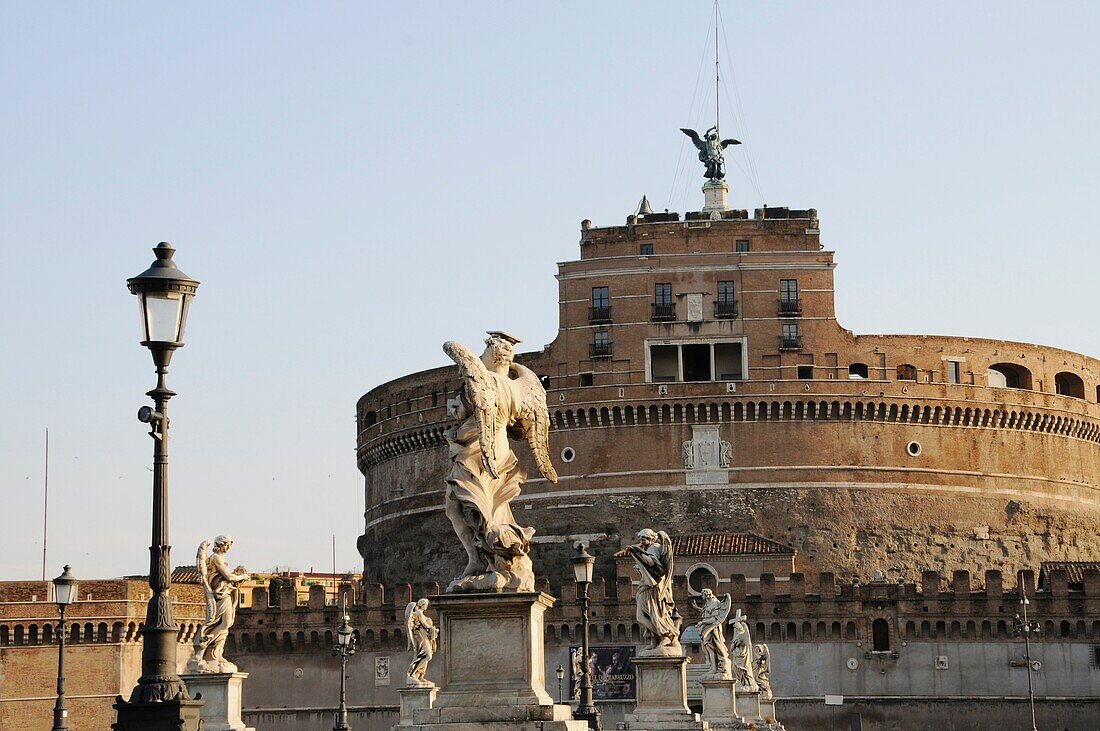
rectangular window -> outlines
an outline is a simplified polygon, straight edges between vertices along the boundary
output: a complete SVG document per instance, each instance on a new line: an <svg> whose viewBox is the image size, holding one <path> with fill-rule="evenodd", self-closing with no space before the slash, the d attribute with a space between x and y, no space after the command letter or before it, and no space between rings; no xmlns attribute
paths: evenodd
<svg viewBox="0 0 1100 731"><path fill-rule="evenodd" d="M715 301L715 311L714 313L716 318L726 318L737 317L736 303L734 297L734 281L719 281L717 284L717 298Z"/></svg>
<svg viewBox="0 0 1100 731"><path fill-rule="evenodd" d="M750 251L750 242L747 240L736 240L736 253L745 253Z"/></svg>
<svg viewBox="0 0 1100 731"><path fill-rule="evenodd" d="M676 382L679 377L679 348L675 345L655 345L650 348L652 382Z"/></svg>
<svg viewBox="0 0 1100 731"><path fill-rule="evenodd" d="M947 373L948 383L955 384L961 383L960 372L960 363L957 361L947 361Z"/></svg>
<svg viewBox="0 0 1100 731"><path fill-rule="evenodd" d="M589 323L608 322L611 318L609 296L609 288L605 286L601 287L593 287L591 305L589 313Z"/></svg>
<svg viewBox="0 0 1100 731"><path fill-rule="evenodd" d="M784 349L796 349L801 348L800 326L796 323L784 323L782 326L781 342L780 347Z"/></svg>
<svg viewBox="0 0 1100 731"><path fill-rule="evenodd" d="M646 243L640 245L639 251L641 256L653 255L653 245L650 243Z"/></svg>
<svg viewBox="0 0 1100 731"><path fill-rule="evenodd" d="M593 384L593 373L589 372L584 373L579 373L579 386L583 387L592 386Z"/></svg>
<svg viewBox="0 0 1100 731"><path fill-rule="evenodd" d="M798 284L796 279L785 279L780 281L780 301L786 303L797 303L798 299Z"/></svg>
<svg viewBox="0 0 1100 731"><path fill-rule="evenodd" d="M711 346L707 344L686 344L682 346L683 378L685 382L711 381Z"/></svg>
<svg viewBox="0 0 1100 731"><path fill-rule="evenodd" d="M655 321L672 321L676 319L675 306L672 299L671 283L656 283L655 287L654 302L652 306L652 319Z"/></svg>
<svg viewBox="0 0 1100 731"><path fill-rule="evenodd" d="M734 381L743 380L742 343L716 343L714 347L715 377L720 381Z"/></svg>
<svg viewBox="0 0 1100 731"><path fill-rule="evenodd" d="M800 380L813 380L813 365L799 365L797 368L797 378Z"/></svg>
<svg viewBox="0 0 1100 731"><path fill-rule="evenodd" d="M609 332L604 330L599 330L594 332L592 348L591 349L591 357L607 357L611 355L611 345Z"/></svg>

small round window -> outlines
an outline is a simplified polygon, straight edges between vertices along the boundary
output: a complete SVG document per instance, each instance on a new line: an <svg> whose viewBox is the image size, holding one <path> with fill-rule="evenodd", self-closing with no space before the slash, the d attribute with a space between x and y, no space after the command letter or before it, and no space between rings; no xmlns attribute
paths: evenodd
<svg viewBox="0 0 1100 731"><path fill-rule="evenodd" d="M922 452L922 448L920 443L916 441L910 441L907 446L907 452L910 456L914 457L919 456Z"/></svg>
<svg viewBox="0 0 1100 731"><path fill-rule="evenodd" d="M705 586L704 582L708 579L713 579L716 584L717 580L717 573L711 566L704 564L700 564L690 568L687 574L689 592L694 595L700 594Z"/></svg>
<svg viewBox="0 0 1100 731"><path fill-rule="evenodd" d="M561 452L561 459L567 463L571 462L575 459L576 455L575 450L570 447L565 447Z"/></svg>

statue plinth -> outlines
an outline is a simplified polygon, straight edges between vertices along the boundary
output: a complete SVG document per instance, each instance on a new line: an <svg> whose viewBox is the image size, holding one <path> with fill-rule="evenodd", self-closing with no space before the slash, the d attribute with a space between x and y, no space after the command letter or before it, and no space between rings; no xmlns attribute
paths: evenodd
<svg viewBox="0 0 1100 731"><path fill-rule="evenodd" d="M719 179L710 179L701 187L705 197L705 204L702 210L705 213L711 213L713 218L720 218L721 213L730 210L727 199L728 195L729 187L725 180ZM716 213L720 215L715 216Z"/></svg>
<svg viewBox="0 0 1100 731"><path fill-rule="evenodd" d="M625 719L632 727L652 731L698 729L702 731L705 727L702 721L687 707L687 688L686 673L687 657L682 655L661 657L635 657L633 661L636 674L637 702L633 714L627 714Z"/></svg>
<svg viewBox="0 0 1100 731"><path fill-rule="evenodd" d="M438 693L430 707L413 710L411 724L403 727L414 731L466 731L473 729L505 731L536 720L544 731L587 731L587 722L573 721L570 706L555 704L545 688L544 614L554 604L554 598L542 592L483 594L448 594L430 598L439 613L439 650L435 660L439 663L441 679Z"/></svg>
<svg viewBox="0 0 1100 731"><path fill-rule="evenodd" d="M762 723L760 697L760 691L740 690L735 690L735 708L736 714L750 722Z"/></svg>
<svg viewBox="0 0 1100 731"><path fill-rule="evenodd" d="M404 731L415 727L415 715L417 711L432 709L438 692L437 686L411 686L397 689L400 696L400 717L398 725L394 726L394 731Z"/></svg>
<svg viewBox="0 0 1100 731"><path fill-rule="evenodd" d="M242 719L243 681L248 677L248 673L233 672L231 673L202 673L181 675L193 696L200 693L204 704L201 711L203 731L255 731L252 727L246 726Z"/></svg>

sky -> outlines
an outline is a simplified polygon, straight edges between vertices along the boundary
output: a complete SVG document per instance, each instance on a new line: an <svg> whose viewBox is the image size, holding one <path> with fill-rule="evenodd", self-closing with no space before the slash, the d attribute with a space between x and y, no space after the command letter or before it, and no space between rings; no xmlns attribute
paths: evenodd
<svg viewBox="0 0 1100 731"><path fill-rule="evenodd" d="M187 565L201 540L227 532L237 540L230 560L257 572L278 566L331 571L333 535L340 572L361 566L354 544L363 527L363 479L355 467L355 401L372 387L406 373L447 364L439 345L448 338L476 344L487 329L506 328L537 350L557 334L556 263L577 258L580 220L619 226L645 193L656 209L699 210L701 168L680 128L713 125L713 2L420 3L0 3L0 519L0 579L39 578L42 568L44 433L49 428L48 578L70 563L79 578L146 573L150 527L151 441L134 415L155 383L151 357L139 344L137 305L124 283L149 265L156 242L171 241L179 268L200 281L183 347L172 361L170 497L173 562ZM1090 2L738 3L721 3L722 134L743 140L728 163L731 205L818 208L826 248L836 251L837 319L854 332L964 335L1035 342L1100 356L1094 292L1100 265L1094 216L1100 180L1099 4Z"/></svg>

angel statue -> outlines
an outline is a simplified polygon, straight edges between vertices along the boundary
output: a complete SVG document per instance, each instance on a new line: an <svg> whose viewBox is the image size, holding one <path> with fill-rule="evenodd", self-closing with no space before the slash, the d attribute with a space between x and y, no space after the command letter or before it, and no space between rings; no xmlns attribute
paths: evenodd
<svg viewBox="0 0 1100 731"><path fill-rule="evenodd" d="M721 140L716 127L711 127L702 138L693 129L681 128L681 131L689 137L699 151L698 159L706 165L704 176L711 180L719 180L725 178L723 150L728 146L742 144L737 140L732 138Z"/></svg>
<svg viewBox="0 0 1100 731"><path fill-rule="evenodd" d="M448 592L534 591L534 577L529 552L534 529L518 525L509 506L527 477L510 446L508 438L528 440L539 472L551 483L557 483L557 474L551 463L548 448L549 419L544 388L533 371L514 361L514 345L521 341L504 331L490 331L480 358L459 342L447 341L442 348L458 366L462 380L461 403L457 416L459 423L445 432L452 466L446 480L445 510L466 552L469 561L461 575L449 584Z"/></svg>
<svg viewBox="0 0 1100 731"><path fill-rule="evenodd" d="M735 615L730 621L734 629L730 649L733 677L736 682L735 692L755 692L759 691L753 666L753 647L747 622L747 617L738 609Z"/></svg>
<svg viewBox="0 0 1100 731"><path fill-rule="evenodd" d="M723 626L730 612L732 599L728 593L719 598L708 588L704 588L701 593L702 605L694 604L701 613L700 621L696 625L700 633L701 641L710 669L708 678L719 679L731 679L730 660L725 640Z"/></svg>
<svg viewBox="0 0 1100 731"><path fill-rule="evenodd" d="M675 607L672 591L673 558L671 540L665 531L655 532L647 527L636 534L636 543L615 553L616 557L631 556L634 560L641 579L636 596L636 617L638 622L653 639L653 645L638 652L639 657L654 656L673 656L682 654L679 638L679 625L674 615Z"/></svg>
<svg viewBox="0 0 1100 731"><path fill-rule="evenodd" d="M414 655L407 672L406 685L414 687L434 687L434 683L425 679L428 664L436 651L439 631L425 612L429 603L427 599L422 598L417 601L408 603L405 612L405 623L409 652Z"/></svg>
<svg viewBox="0 0 1100 731"><path fill-rule="evenodd" d="M223 655L223 650L229 631L235 620L235 614L240 598L239 584L250 578L243 565L230 571L224 557L233 544L231 536L219 535L212 541L203 541L197 550L196 565L204 593L205 605L205 619L196 632L193 643L194 651L187 664L187 671L193 673L229 673L238 671L236 665L226 660ZM206 554L213 543L213 552Z"/></svg>
<svg viewBox="0 0 1100 731"><path fill-rule="evenodd" d="M767 644L754 644L754 662L755 674L761 695L761 700L771 700L773 696L770 681L770 651Z"/></svg>

